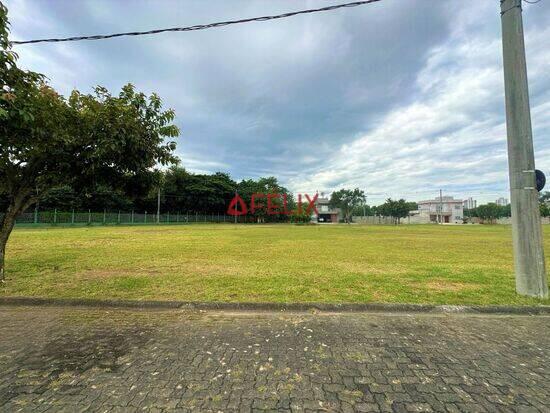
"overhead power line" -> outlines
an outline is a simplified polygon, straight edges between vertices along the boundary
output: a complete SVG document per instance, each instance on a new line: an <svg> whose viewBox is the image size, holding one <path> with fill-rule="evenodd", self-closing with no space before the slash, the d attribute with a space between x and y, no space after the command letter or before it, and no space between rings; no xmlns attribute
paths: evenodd
<svg viewBox="0 0 550 413"><path fill-rule="evenodd" d="M16 45L40 43L46 43L67 42L87 40L100 40L128 36L137 36L157 34L167 32L182 32L202 30L225 26L253 22L257 22L281 19L303 14L332 11L337 9L354 7L364 5L381 1L382 0L366 0L328 6L320 8L297 11L276 15L272 15L219 22L183 27L177 27L144 31L127 32L102 35L80 36L61 38L49 38L19 41L12 41L11 44Z"/></svg>

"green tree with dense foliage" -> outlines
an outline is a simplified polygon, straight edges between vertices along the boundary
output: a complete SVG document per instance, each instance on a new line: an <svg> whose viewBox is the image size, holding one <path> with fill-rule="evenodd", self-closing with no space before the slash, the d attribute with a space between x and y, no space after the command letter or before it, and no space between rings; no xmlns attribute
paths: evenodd
<svg viewBox="0 0 550 413"><path fill-rule="evenodd" d="M170 168L165 172L163 191L163 200L162 204L163 210L172 211L183 211L205 213L225 213L228 205L235 193L236 183L228 174L220 172L212 174L194 174L185 170L184 168L178 165Z"/></svg>
<svg viewBox="0 0 550 413"><path fill-rule="evenodd" d="M353 210L357 208L362 205L366 201L365 192L358 188L352 190L348 189L341 189L332 193L330 199L329 204L331 208L338 208L342 211L345 223L350 223Z"/></svg>
<svg viewBox="0 0 550 413"><path fill-rule="evenodd" d="M490 203L483 205L479 205L476 209L476 215L485 222L492 223L497 219L502 216L502 211L496 203Z"/></svg>
<svg viewBox="0 0 550 413"><path fill-rule="evenodd" d="M249 214L255 222L287 222L290 216L279 212L284 211L286 197L286 207L287 211L293 210L295 206L295 201L291 193L283 186L279 183L276 177L262 177L257 180L247 179L238 183L237 188L237 193L245 202L250 208L252 205L252 199L254 195L254 203L255 207L254 211L249 210ZM271 204L271 215L268 209L268 204Z"/></svg>
<svg viewBox="0 0 550 413"><path fill-rule="evenodd" d="M511 217L511 205L509 204L505 206L498 205L495 203L487 203L489 204L480 205L475 208L468 209L464 210L464 216L468 218L476 217L483 221L483 222L490 223L494 222L497 219L504 217Z"/></svg>
<svg viewBox="0 0 550 413"><path fill-rule="evenodd" d="M375 207L366 204L362 204L355 207L352 211L352 216L371 216L375 215Z"/></svg>
<svg viewBox="0 0 550 413"><path fill-rule="evenodd" d="M388 198L383 205L378 206L377 210L381 215L394 218L396 224L399 224L401 219L407 217L410 211L418 208L417 204L413 202L408 202L403 199L395 200Z"/></svg>
<svg viewBox="0 0 550 413"><path fill-rule="evenodd" d="M4 280L5 248L18 215L30 207L51 190L64 185L95 188L103 184L112 186L118 182L122 183L125 177L142 173L158 164L168 164L177 160L173 154L175 141L165 141L179 136L178 128L172 123L176 114L171 110L163 110L161 99L155 94L148 97L144 94L136 92L132 85L125 85L117 96L113 96L104 87L97 87L92 94L84 94L74 91L69 99L65 99L46 83L43 75L17 68L17 55L12 51L8 40L9 26L6 7L0 2L0 69L2 84L0 96L0 192L6 196L8 203L0 222L0 281Z"/></svg>
<svg viewBox="0 0 550 413"><path fill-rule="evenodd" d="M292 212L289 217L291 223L299 224L303 224L310 223L312 218L311 213L308 209L308 202L301 202L301 208L298 208L297 205L293 208Z"/></svg>

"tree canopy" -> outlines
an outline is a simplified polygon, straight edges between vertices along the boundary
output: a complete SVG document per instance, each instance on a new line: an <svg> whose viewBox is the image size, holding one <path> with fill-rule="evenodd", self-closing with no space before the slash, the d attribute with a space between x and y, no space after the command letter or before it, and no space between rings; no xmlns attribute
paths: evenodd
<svg viewBox="0 0 550 413"><path fill-rule="evenodd" d="M293 209L295 204L291 193L284 186L280 185L276 177L259 178L257 181L251 179L243 180L237 184L236 190L239 196L244 200L247 205L251 206L253 195L254 199L255 209L248 212L256 222L279 222L288 220L290 216L282 214L270 215L268 212L268 202L281 212L285 208L285 198L288 211ZM268 199L269 195L278 196ZM254 196L255 194L261 194L265 196Z"/></svg>
<svg viewBox="0 0 550 413"><path fill-rule="evenodd" d="M161 205L163 210L174 211L181 211L207 213L224 213L230 200L234 195L236 184L228 174L220 172L212 174L194 174L187 171L182 166L173 166L165 172L164 183L162 190L162 196Z"/></svg>
<svg viewBox="0 0 550 413"><path fill-rule="evenodd" d="M400 219L407 217L410 211L418 208L417 204L413 202L407 202L405 199L393 200L389 197L385 202L385 203L377 207L377 210L380 215L394 218L396 221L396 223L400 223Z"/></svg>
<svg viewBox="0 0 550 413"><path fill-rule="evenodd" d="M173 153L176 146L174 140L179 134L178 128L172 123L175 117L174 110L163 110L161 98L154 94L148 96L135 90L132 84L125 85L118 95L112 95L107 89L97 86L91 94L82 94L75 90L67 100L48 85L43 75L17 68L17 55L12 51L8 40L9 26L6 7L0 2L0 66L2 85L0 93L0 189L9 202L0 222L0 279L3 279L5 247L17 216L54 188L69 185L74 188L93 191L102 185L121 185L130 177L145 173L158 164L169 164L177 161Z"/></svg>
<svg viewBox="0 0 550 413"><path fill-rule="evenodd" d="M494 222L497 219L504 217L511 217L511 205L502 206L495 203L489 203L487 204L480 205L475 208L468 209L464 210L465 217L476 217L481 219L482 221L490 223Z"/></svg>
<svg viewBox="0 0 550 413"><path fill-rule="evenodd" d="M341 189L332 193L329 203L332 208L340 208L344 217L344 222L350 223L352 211L364 203L366 199L365 196L364 191L358 188L352 189Z"/></svg>

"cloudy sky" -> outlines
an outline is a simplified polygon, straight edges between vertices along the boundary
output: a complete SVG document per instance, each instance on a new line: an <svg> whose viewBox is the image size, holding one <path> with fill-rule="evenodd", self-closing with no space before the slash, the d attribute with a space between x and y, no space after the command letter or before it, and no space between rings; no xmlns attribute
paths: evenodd
<svg viewBox="0 0 550 413"><path fill-rule="evenodd" d="M370 203L379 203L389 196L416 200L435 197L441 187L446 195L489 201L508 194L500 17L499 0L384 0L374 4L324 13L201 31L86 42L16 46L22 66L46 74L53 86L66 95L74 88L87 92L98 83L114 91L130 81L143 91L159 93L167 107L175 108L181 132L177 151L187 169L198 172L228 171L235 179L275 175L294 192L326 192L343 187L360 187L369 194ZM72 36L182 26L277 13L338 3L338 0L132 0L7 0L13 39ZM524 4L524 18L537 168L549 173L550 165L550 0L543 0L535 5Z"/></svg>

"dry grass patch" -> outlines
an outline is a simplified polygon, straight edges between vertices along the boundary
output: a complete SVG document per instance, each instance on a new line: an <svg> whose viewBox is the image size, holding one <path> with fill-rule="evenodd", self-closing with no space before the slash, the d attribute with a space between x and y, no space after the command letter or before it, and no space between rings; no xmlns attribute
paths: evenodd
<svg viewBox="0 0 550 413"><path fill-rule="evenodd" d="M418 285L428 290L438 292L458 292L470 290L475 290L479 288L479 285L473 284L469 284L461 282L455 282L444 280L436 280L432 281L428 281L423 284Z"/></svg>

